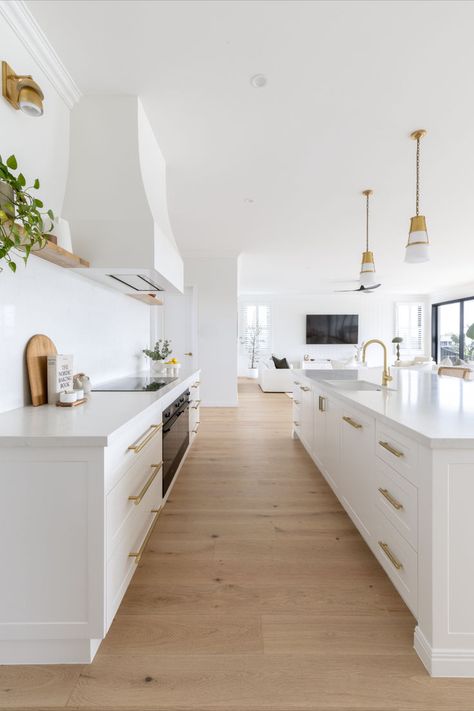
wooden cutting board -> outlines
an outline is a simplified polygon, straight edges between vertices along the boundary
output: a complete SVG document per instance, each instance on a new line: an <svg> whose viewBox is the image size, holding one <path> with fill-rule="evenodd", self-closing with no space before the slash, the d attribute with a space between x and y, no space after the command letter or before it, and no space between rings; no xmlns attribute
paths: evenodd
<svg viewBox="0 0 474 711"><path fill-rule="evenodd" d="M26 348L26 359L30 388L32 402L33 406L37 406L47 404L48 399L47 394L47 356L56 354L57 350L51 339L45 335L41 334L37 334L29 339Z"/></svg>

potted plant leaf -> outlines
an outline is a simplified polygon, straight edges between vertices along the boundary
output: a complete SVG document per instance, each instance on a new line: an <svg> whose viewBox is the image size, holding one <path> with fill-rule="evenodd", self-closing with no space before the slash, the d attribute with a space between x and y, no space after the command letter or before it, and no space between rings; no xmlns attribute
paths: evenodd
<svg viewBox="0 0 474 711"><path fill-rule="evenodd" d="M142 349L144 354L151 359L151 371L153 375L161 375L166 367L165 360L172 352L171 341L164 339L159 339L155 344L154 349Z"/></svg>
<svg viewBox="0 0 474 711"><path fill-rule="evenodd" d="M32 250L42 249L47 241L46 236L53 228L54 215L53 211L44 209L43 202L38 198L33 196L31 191L40 189L40 181L36 178L31 186L27 186L25 177L20 171L16 176L13 171L18 171L16 156L12 155L4 162L0 155L0 272L2 262L6 263L12 272L16 271L17 266L15 258L18 254L26 263ZM45 222L46 215L50 223L47 227Z"/></svg>

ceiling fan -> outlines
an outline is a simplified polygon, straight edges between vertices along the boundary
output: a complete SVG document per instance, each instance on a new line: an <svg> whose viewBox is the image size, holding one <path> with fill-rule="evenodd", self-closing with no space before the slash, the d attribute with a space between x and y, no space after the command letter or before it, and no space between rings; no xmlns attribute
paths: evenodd
<svg viewBox="0 0 474 711"><path fill-rule="evenodd" d="M373 252L369 250L369 197L374 193L370 188L361 193L366 197L366 248L362 255L362 260L360 272L359 287L355 289L336 290L336 292L350 292L371 293L376 289L380 287L382 283L375 283L375 266Z"/></svg>
<svg viewBox="0 0 474 711"><path fill-rule="evenodd" d="M381 285L379 282L378 284L374 284L369 286L364 286L362 283L358 288L354 289L336 290L334 291L337 293L358 292L365 293L371 293L376 289L380 287Z"/></svg>

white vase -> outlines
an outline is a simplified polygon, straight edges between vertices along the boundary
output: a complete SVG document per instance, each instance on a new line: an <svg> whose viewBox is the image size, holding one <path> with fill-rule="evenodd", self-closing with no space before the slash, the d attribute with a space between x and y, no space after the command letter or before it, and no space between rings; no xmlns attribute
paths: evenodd
<svg viewBox="0 0 474 711"><path fill-rule="evenodd" d="M151 360L150 364L151 372L153 376L162 376L166 375L167 367L163 360Z"/></svg>

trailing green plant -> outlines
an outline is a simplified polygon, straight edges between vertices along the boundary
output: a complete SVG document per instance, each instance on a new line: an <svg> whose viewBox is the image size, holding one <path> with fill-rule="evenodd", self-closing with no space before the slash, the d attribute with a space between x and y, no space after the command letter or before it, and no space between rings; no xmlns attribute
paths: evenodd
<svg viewBox="0 0 474 711"><path fill-rule="evenodd" d="M155 343L154 350L147 349L143 349L143 353L147 356L154 361L165 360L172 352L171 345L171 341L167 340L160 339Z"/></svg>
<svg viewBox="0 0 474 711"><path fill-rule="evenodd" d="M40 189L40 182L37 177L31 186L27 186L25 176L20 171L16 176L13 171L18 171L18 164L15 156L11 155L5 163L0 155L0 264L2 259L14 273L18 265L13 257L18 254L26 264L31 251L35 247L42 249L46 243L46 234L51 232L53 228L54 214L52 210L44 208L43 202L39 198L32 196L31 191ZM5 196L2 190L3 184L11 187L11 197ZM45 221L47 215L51 224L46 228Z"/></svg>

